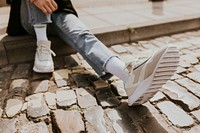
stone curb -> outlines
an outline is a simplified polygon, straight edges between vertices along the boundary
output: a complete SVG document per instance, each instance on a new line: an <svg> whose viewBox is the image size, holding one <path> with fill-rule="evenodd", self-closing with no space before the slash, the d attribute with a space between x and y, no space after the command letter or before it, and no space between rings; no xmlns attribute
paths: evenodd
<svg viewBox="0 0 200 133"><path fill-rule="evenodd" d="M155 37L172 34L183 32L200 28L200 17L198 16L194 16L194 17L182 19L178 18L176 19L178 20L167 20L164 22L155 22L151 23L141 24L137 26L124 27L120 27L117 29L112 29L114 28L103 30L105 29L101 29L97 31L92 31L96 36L98 39L102 41L105 45L110 46L121 43L126 43L150 38ZM29 36L21 37L10 37L6 36L1 40L0 45L0 66L6 65L7 64L20 63L28 61L32 61L34 59L35 49L36 48L35 43L35 39ZM55 37L51 37L50 39L52 42L52 47L53 51L58 55L56 56L63 55L68 55L76 52L70 46L66 45L62 41Z"/></svg>

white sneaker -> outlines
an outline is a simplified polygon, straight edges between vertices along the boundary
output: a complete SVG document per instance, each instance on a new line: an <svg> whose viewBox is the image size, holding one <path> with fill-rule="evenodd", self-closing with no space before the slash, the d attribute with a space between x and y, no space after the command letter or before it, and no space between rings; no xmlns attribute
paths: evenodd
<svg viewBox="0 0 200 133"><path fill-rule="evenodd" d="M179 53L176 47L172 46L168 46L168 47L163 48L158 51L151 57L145 62L136 67L135 67L133 63L128 65L126 68L129 72L129 76L128 80L125 84L125 88L128 96L128 104L129 106L142 104L148 101L162 86L164 84L171 78L176 70L179 60Z"/></svg>
<svg viewBox="0 0 200 133"><path fill-rule="evenodd" d="M41 40L37 42L37 48L35 56L35 60L33 69L35 72L42 73L46 73L53 72L54 70L54 65L51 54L53 54L55 57L55 53L50 49L51 45L51 42L49 41Z"/></svg>

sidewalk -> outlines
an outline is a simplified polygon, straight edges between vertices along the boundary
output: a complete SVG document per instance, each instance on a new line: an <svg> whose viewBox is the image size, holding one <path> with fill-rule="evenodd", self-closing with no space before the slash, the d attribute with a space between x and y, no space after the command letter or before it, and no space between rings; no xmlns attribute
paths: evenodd
<svg viewBox="0 0 200 133"><path fill-rule="evenodd" d="M94 71L80 55L71 51L73 53L69 55L62 51L68 48L63 43L57 47L60 42L57 38L53 38L54 50L62 55L54 57L55 67L55 71L51 74L40 74L32 72L33 60L34 52L35 43L33 38L29 36L25 37L12 38L6 37L5 28L7 24L8 12L8 8L0 8L0 36L1 40L0 45L0 133L81 133L164 133L196 133L200 132L200 48L200 30L195 30L200 24L197 7L200 0L193 0L193 2L186 0L168 0L165 9L172 13L169 20L169 13L164 17L151 15L151 6L144 0L139 1L135 0L133 4L116 5L122 1L117 1L113 6L110 0L109 8L105 0L101 0L106 3L98 3L95 8L93 4L85 6L85 4L95 0L88 0L77 4L78 0L74 0L75 7L76 5L81 18L98 37L104 36L101 41L116 40L118 43L109 47L109 49L119 56L123 61L127 63L136 59L146 59L155 51L168 43L172 43L178 47L181 56L179 66L175 75L170 79L151 100L141 106L129 107L127 103L127 98L122 81L115 77L107 82L100 80ZM137 33L138 37L134 42L125 41L124 36L130 39L130 34L124 34L125 29L119 32L116 28L132 26L141 25L145 21L137 22L133 21L132 15L126 16L132 9L136 10L143 6L146 8L140 8L140 13L139 18L150 20L144 27L139 27ZM123 11L124 16L117 16L112 11L117 7L126 7ZM100 18L101 14L104 16L111 15L115 21ZM171 33L172 28L176 34L170 35L162 34L168 28ZM151 32L152 36L160 36L155 38L146 39ZM176 33L184 30L180 28L192 30L181 33ZM122 24L118 22L123 21L123 25L116 26L115 23ZM151 26L150 21L156 24ZM152 29L148 33L146 29ZM8 63L15 63L2 66ZM175 11L180 13L176 15ZM143 12L148 16L144 16ZM153 33L156 29L157 33ZM125 0L125 3L129 1Z"/></svg>
<svg viewBox="0 0 200 133"><path fill-rule="evenodd" d="M120 43L129 42L165 35L177 33L194 29L200 28L200 16L199 9L200 5L194 3L199 3L200 0L195 0L191 1L185 0L168 0L163 3L163 15L154 15L152 7L152 3L147 0L124 0L126 1L114 0L108 1L104 0L100 2L99 0L87 0L83 2L79 0L75 0L73 1L75 8L76 6L80 18L91 30L104 44L109 46ZM33 60L34 56L35 43L35 39L31 37L19 37L15 38L5 37L6 36L5 32L8 19L9 8L0 8L0 37L1 41L0 50L1 52L0 61L1 59L0 66L10 63L17 63L22 62L29 61ZM54 51L59 55L68 55L74 53L72 49L56 38L51 38ZM159 10L157 14L161 13ZM58 49L58 43L60 47ZM14 50L18 48L18 51Z"/></svg>

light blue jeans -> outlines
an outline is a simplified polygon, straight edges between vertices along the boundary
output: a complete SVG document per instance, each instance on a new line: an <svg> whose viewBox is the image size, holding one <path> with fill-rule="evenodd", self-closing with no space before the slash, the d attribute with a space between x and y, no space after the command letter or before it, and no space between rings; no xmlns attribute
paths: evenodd
<svg viewBox="0 0 200 133"><path fill-rule="evenodd" d="M22 1L21 8L21 21L22 25L26 31L30 34L34 35L35 33L33 27L34 24L44 23L48 23L47 30L48 35L56 35L60 38L67 44L68 44L80 53L87 62L88 62L98 75L99 75L105 80L109 79L112 75L108 73L105 72L105 66L108 61L113 57L116 57L102 42L97 39L81 21L74 14L70 14L63 12L57 12L50 15L46 15L33 4L32 4L26 0L20 0Z"/></svg>

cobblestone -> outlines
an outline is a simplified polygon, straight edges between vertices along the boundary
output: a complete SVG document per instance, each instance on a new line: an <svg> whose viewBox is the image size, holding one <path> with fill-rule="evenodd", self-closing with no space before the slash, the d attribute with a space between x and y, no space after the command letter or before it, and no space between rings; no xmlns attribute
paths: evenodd
<svg viewBox="0 0 200 133"><path fill-rule="evenodd" d="M164 115L166 115L169 120L175 125L179 127L186 127L190 126L194 124L194 121L191 116L190 116L180 108L178 107L173 103L168 101L163 101L165 102L161 102L157 104L158 107Z"/></svg>
<svg viewBox="0 0 200 133"><path fill-rule="evenodd" d="M44 97L47 104L50 109L56 109L56 94L55 93L47 92L45 94L44 92Z"/></svg>
<svg viewBox="0 0 200 133"><path fill-rule="evenodd" d="M169 97L174 100L177 101L182 102L179 105L183 107L186 110L190 110L190 111L195 109L199 107L200 105L200 100L196 97L190 93L184 88L180 86L176 83L172 81L170 81L162 87L166 90L164 90L164 93L168 95L168 97Z"/></svg>
<svg viewBox="0 0 200 133"><path fill-rule="evenodd" d="M199 61L196 57L190 54L186 54L188 55L184 55L180 56L181 59L192 64L197 64Z"/></svg>
<svg viewBox="0 0 200 133"><path fill-rule="evenodd" d="M191 80L187 78L182 78L184 79L179 79L175 81L180 84L182 86L183 86L195 95L199 97L200 99L200 91L199 87L200 89L200 84L197 83L192 81L193 80Z"/></svg>
<svg viewBox="0 0 200 133"><path fill-rule="evenodd" d="M43 122L36 123L28 122L28 123L22 126L20 132L21 133L50 133L48 129L46 124Z"/></svg>
<svg viewBox="0 0 200 133"><path fill-rule="evenodd" d="M3 113L3 109L0 108L0 117L1 117Z"/></svg>
<svg viewBox="0 0 200 133"><path fill-rule="evenodd" d="M78 88L77 90L76 88L76 92L78 101L78 105L82 108L84 109L87 108L94 106L98 105L97 104L96 98L93 96L88 92L82 88Z"/></svg>
<svg viewBox="0 0 200 133"><path fill-rule="evenodd" d="M72 90L58 90L56 93L57 105L61 107L66 107L71 106L71 105L76 103L76 95L74 91Z"/></svg>
<svg viewBox="0 0 200 133"><path fill-rule="evenodd" d="M66 133L78 133L83 132L85 131L84 122L83 122L81 114L76 110L68 111L61 110L57 110L53 112L53 121L55 128L56 126L55 132Z"/></svg>
<svg viewBox="0 0 200 133"><path fill-rule="evenodd" d="M109 85L106 81L100 80L98 80L94 82L93 83L96 90L108 88L109 86Z"/></svg>
<svg viewBox="0 0 200 133"><path fill-rule="evenodd" d="M199 58L200 58L200 49L195 49L197 50L193 50L192 54L196 57Z"/></svg>
<svg viewBox="0 0 200 133"><path fill-rule="evenodd" d="M147 43L143 43L142 46L147 49L149 49L158 50L159 48L155 46L155 45L148 42Z"/></svg>
<svg viewBox="0 0 200 133"><path fill-rule="evenodd" d="M28 101L27 106L27 115L32 118L36 118L44 116L50 113L49 111L50 111L44 99L43 94L36 94L32 95L25 99Z"/></svg>
<svg viewBox="0 0 200 133"><path fill-rule="evenodd" d="M22 97L24 99L26 96L26 94L29 88L29 80L25 79L16 79L12 81L10 86L9 91L11 93L15 96Z"/></svg>
<svg viewBox="0 0 200 133"><path fill-rule="evenodd" d="M17 131L15 127L16 121L15 119L0 119L0 132L3 133L15 133Z"/></svg>
<svg viewBox="0 0 200 133"><path fill-rule="evenodd" d="M58 70L53 72L53 75L56 83L58 87L68 86L67 85L67 79L69 78L68 75L68 70L66 69L62 69L64 70Z"/></svg>
<svg viewBox="0 0 200 133"><path fill-rule="evenodd" d="M173 123L168 123L170 122L166 121L165 117L164 117L161 115L160 114L161 112L160 111L156 109L157 108L148 102L143 105L148 108L152 115L151 117L154 117L158 123L160 125L165 129L163 130L167 130L165 131L169 133L174 133L181 132L181 130L176 127L171 124Z"/></svg>
<svg viewBox="0 0 200 133"><path fill-rule="evenodd" d="M195 71L200 71L200 65L196 65L193 67L197 70Z"/></svg>
<svg viewBox="0 0 200 133"><path fill-rule="evenodd" d="M178 67L176 73L181 74L179 73L183 73L187 71L187 69L180 67Z"/></svg>
<svg viewBox="0 0 200 133"><path fill-rule="evenodd" d="M91 84L88 80L88 78L87 80L88 75L80 74L74 74L73 73L72 78L75 82L77 87L84 87L82 88L86 87L91 86Z"/></svg>
<svg viewBox="0 0 200 133"><path fill-rule="evenodd" d="M195 111L191 112L200 123L200 110Z"/></svg>
<svg viewBox="0 0 200 133"><path fill-rule="evenodd" d="M136 57L131 54L122 54L121 56L120 54L120 59L124 62L126 63L124 64L127 64L131 62L132 62L137 59Z"/></svg>
<svg viewBox="0 0 200 133"><path fill-rule="evenodd" d="M136 55L140 53L141 53L141 51L135 47L132 46L134 45L127 45L129 46L124 46L129 53Z"/></svg>
<svg viewBox="0 0 200 133"><path fill-rule="evenodd" d="M200 72L191 72L193 73L189 73L187 76L191 79L199 83L200 83Z"/></svg>
<svg viewBox="0 0 200 133"><path fill-rule="evenodd" d="M33 81L31 84L31 90L32 90L31 94L34 93L39 93L48 91L49 80L44 80L40 81Z"/></svg>
<svg viewBox="0 0 200 133"><path fill-rule="evenodd" d="M118 124L120 120L121 122L122 118L121 118L116 110L110 110L106 113L109 118L112 122L112 126L115 132L118 133L124 133L124 132L121 126Z"/></svg>
<svg viewBox="0 0 200 133"><path fill-rule="evenodd" d="M21 110L21 112L26 111L28 106L28 102L24 102L26 103L23 103Z"/></svg>
<svg viewBox="0 0 200 133"><path fill-rule="evenodd" d="M199 132L200 128L200 126L194 126L196 127L192 127L189 131L183 131L183 133L195 133Z"/></svg>
<svg viewBox="0 0 200 133"><path fill-rule="evenodd" d="M161 100L166 99L166 96L161 92L157 92L150 100L150 102L157 102Z"/></svg>
<svg viewBox="0 0 200 133"><path fill-rule="evenodd" d="M199 90L200 86L199 75L200 70L199 66L200 52L199 40L200 36L200 31L193 31L171 36L165 36L148 40L129 43L125 43L114 45L109 48L118 56L127 63L139 59L140 61L146 59L159 48L166 45L166 42L171 42L179 48L181 57L178 69L169 82L163 86L157 94L146 103L140 106L129 107L127 103L128 99L127 95L124 89L124 83L118 77L114 76L109 81L102 81L87 62L78 53L68 56L55 57L55 70L53 74L40 74L32 71L32 66L33 62L28 62L20 64L8 65L0 68L0 133L29 132L37 132L52 133L57 132L62 133L69 132L108 133L130 133L134 132L139 133L153 132L158 133L163 132L178 133L182 132L191 133L195 133L200 131L199 125L200 121L199 111L200 105L200 94ZM18 106L13 106L17 104Z"/></svg>
<svg viewBox="0 0 200 133"><path fill-rule="evenodd" d="M119 95L123 97L127 97L126 90L125 92L124 84L122 80L115 80L114 83L112 83L116 89Z"/></svg>
<svg viewBox="0 0 200 133"><path fill-rule="evenodd" d="M104 116L104 110L99 106L93 106L95 107L91 107L84 110L84 115L87 122L86 123L86 130L90 133L107 133L108 131L105 121ZM97 118L99 119L96 119Z"/></svg>
<svg viewBox="0 0 200 133"><path fill-rule="evenodd" d="M184 68L188 68L192 66L190 63L180 59L179 65Z"/></svg>
<svg viewBox="0 0 200 133"><path fill-rule="evenodd" d="M109 87L108 89L100 90L96 92L96 95L97 99L102 107L117 107L120 103L120 102L114 94L110 89Z"/></svg>
<svg viewBox="0 0 200 133"><path fill-rule="evenodd" d="M183 78L181 75L175 73L171 78L171 80L175 80Z"/></svg>
<svg viewBox="0 0 200 133"><path fill-rule="evenodd" d="M15 99L9 99L7 102L7 104L5 110L7 117L11 118L12 117L19 113L21 110L23 104L21 100Z"/></svg>
<svg viewBox="0 0 200 133"><path fill-rule="evenodd" d="M122 47L124 46L119 45L115 45L110 47L112 48L112 49L119 54L124 53L128 52L127 51L126 48Z"/></svg>

